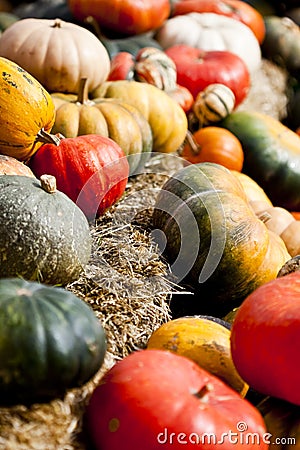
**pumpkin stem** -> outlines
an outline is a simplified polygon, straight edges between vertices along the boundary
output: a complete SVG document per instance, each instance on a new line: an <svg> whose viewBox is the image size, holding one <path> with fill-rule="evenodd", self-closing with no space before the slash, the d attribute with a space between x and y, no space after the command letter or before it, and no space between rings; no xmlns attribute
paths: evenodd
<svg viewBox="0 0 300 450"><path fill-rule="evenodd" d="M52 193L56 192L57 187L56 186L56 178L52 175L43 174L40 178L41 186L47 193Z"/></svg>
<svg viewBox="0 0 300 450"><path fill-rule="evenodd" d="M37 134L36 141L46 143L54 144L58 146L60 143L61 139L65 138L64 137L64 136L60 134L55 135L47 132L46 132L43 127Z"/></svg>
<svg viewBox="0 0 300 450"><path fill-rule="evenodd" d="M202 387L199 391L193 394L196 397L200 399L203 399L207 394L213 390L213 385L209 383L208 383L203 386Z"/></svg>
<svg viewBox="0 0 300 450"><path fill-rule="evenodd" d="M187 143L190 147L192 151L195 156L199 154L201 150L201 146L197 143L192 134L188 129L186 135L185 139L185 143Z"/></svg>
<svg viewBox="0 0 300 450"><path fill-rule="evenodd" d="M61 28L62 23L61 19L57 18L54 20L54 22L52 26L54 28Z"/></svg>
<svg viewBox="0 0 300 450"><path fill-rule="evenodd" d="M106 38L104 34L102 32L98 22L97 22L93 16L89 15L90 16L85 17L84 22L92 26L94 32L98 38L98 39L102 40L100 39Z"/></svg>
<svg viewBox="0 0 300 450"><path fill-rule="evenodd" d="M87 78L81 78L80 80L77 99L76 103L85 104L90 102L89 100L88 97L88 87ZM91 102L91 103L95 103L93 102Z"/></svg>

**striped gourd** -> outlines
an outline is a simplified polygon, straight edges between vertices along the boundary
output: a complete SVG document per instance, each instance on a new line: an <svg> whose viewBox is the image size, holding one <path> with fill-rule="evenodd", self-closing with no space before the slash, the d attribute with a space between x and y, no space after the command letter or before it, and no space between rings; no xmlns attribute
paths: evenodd
<svg viewBox="0 0 300 450"><path fill-rule="evenodd" d="M39 134L41 130L50 131L54 123L55 115L55 109L50 95L40 83L25 70L13 62L3 57L0 57L0 115L1 119L0 136L0 153L6 155L13 157L19 160L26 160L35 153L42 144L39 140Z"/></svg>
<svg viewBox="0 0 300 450"><path fill-rule="evenodd" d="M199 121L201 125L206 125L217 122L225 118L229 114L233 111L235 104L235 96L233 92L230 88L225 85L218 83L208 85L203 91L200 91L195 100L193 107L193 111L195 115Z"/></svg>

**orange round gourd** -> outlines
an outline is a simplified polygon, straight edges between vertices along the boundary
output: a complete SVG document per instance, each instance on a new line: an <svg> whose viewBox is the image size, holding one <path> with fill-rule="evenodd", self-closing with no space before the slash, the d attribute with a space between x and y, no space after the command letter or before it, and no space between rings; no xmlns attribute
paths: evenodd
<svg viewBox="0 0 300 450"><path fill-rule="evenodd" d="M18 160L17 159L6 155L1 155L0 153L0 175L21 175L31 177L35 177L35 176L29 167L22 162Z"/></svg>
<svg viewBox="0 0 300 450"><path fill-rule="evenodd" d="M31 74L49 91L67 92L76 93L79 87L80 79L84 77L88 78L90 92L107 79L110 68L110 60L107 50L101 42L92 32L85 28L70 22L66 22L60 19L49 19L28 18L17 21L2 33L0 37L0 56L6 57L17 63Z"/></svg>
<svg viewBox="0 0 300 450"><path fill-rule="evenodd" d="M44 87L32 76L25 70L13 62L0 56L0 115L1 119L0 136L0 153L6 155L13 157L19 160L26 160L35 153L42 144L38 139L40 130L51 131L55 118L55 108L50 95Z"/></svg>
<svg viewBox="0 0 300 450"><path fill-rule="evenodd" d="M182 151L181 156L188 161L192 163L211 162L222 165L228 169L235 170L240 172L242 170L244 155L240 141L229 131L219 127L209 126L198 130L192 134L192 139L188 139L185 144Z"/></svg>

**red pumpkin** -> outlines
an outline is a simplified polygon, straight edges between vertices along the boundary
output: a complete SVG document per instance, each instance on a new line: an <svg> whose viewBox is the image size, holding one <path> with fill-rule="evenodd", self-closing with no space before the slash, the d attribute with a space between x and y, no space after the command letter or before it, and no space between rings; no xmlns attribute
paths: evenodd
<svg viewBox="0 0 300 450"><path fill-rule="evenodd" d="M103 136L90 134L73 138L62 138L50 136L50 143L44 143L30 160L29 165L35 175L39 177L44 173L56 176L57 187L76 203L90 220L102 214L120 198L124 192L127 183L129 172L129 167L127 159L121 147L113 140Z"/></svg>
<svg viewBox="0 0 300 450"><path fill-rule="evenodd" d="M219 127L207 126L198 130L188 137L181 153L182 157L191 163L210 162L220 164L229 169L241 172L244 159L244 153L240 142L232 132L223 132L226 130Z"/></svg>
<svg viewBox="0 0 300 450"><path fill-rule="evenodd" d="M171 8L169 0L115 0L96 0L92 1L82 0L68 0L68 5L73 16L80 21L84 21L86 17L91 16L102 26L110 30L129 35L134 35L143 33L158 28L169 17Z"/></svg>
<svg viewBox="0 0 300 450"><path fill-rule="evenodd" d="M250 75L247 67L243 60L237 55L228 51L203 51L187 45L179 44L168 48L165 52L175 63L177 71L177 82L188 89L195 98L199 92L204 90L209 85L215 83L224 84L232 90L235 96L235 107L239 105L246 97L250 88Z"/></svg>
<svg viewBox="0 0 300 450"><path fill-rule="evenodd" d="M217 442L225 450L239 450L245 446L240 442L242 426L246 426L248 436L255 432L256 439L248 441L247 449L267 449L268 445L262 437L266 431L262 417L256 408L218 378L203 369L190 359L165 350L147 349L130 354L108 371L93 392L87 407L87 426L91 439L97 450L152 450L161 448L172 450L202 448L206 450L215 450ZM229 438L229 432L235 433L235 441Z"/></svg>
<svg viewBox="0 0 300 450"><path fill-rule="evenodd" d="M214 13L228 16L240 21L249 27L252 31L260 44L263 42L266 30L264 20L262 14L256 9L243 1L237 0L180 0L175 3L172 13L172 16L183 15L191 12L208 13Z"/></svg>
<svg viewBox="0 0 300 450"><path fill-rule="evenodd" d="M263 394L280 398L300 406L300 348L299 344L300 338L300 271L296 272L275 279L262 285L250 294L239 307L232 326L231 337L231 346L233 361L242 378L252 387Z"/></svg>

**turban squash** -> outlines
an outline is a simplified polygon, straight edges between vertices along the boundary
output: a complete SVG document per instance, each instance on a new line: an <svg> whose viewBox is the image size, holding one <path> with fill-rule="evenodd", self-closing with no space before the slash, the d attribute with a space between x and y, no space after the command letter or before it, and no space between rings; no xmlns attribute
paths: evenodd
<svg viewBox="0 0 300 450"><path fill-rule="evenodd" d="M195 314L202 314L204 306L208 314L226 313L232 307L236 306L252 291L260 285L276 277L279 269L290 257L283 241L276 234L269 231L263 222L256 216L249 203L241 184L233 174L223 166L213 163L201 163L190 165L178 171L165 183L157 197L153 217L153 226L157 229L156 237L171 265L171 269L179 281L186 281L198 292L192 308ZM209 312L208 304L211 308Z"/></svg>

